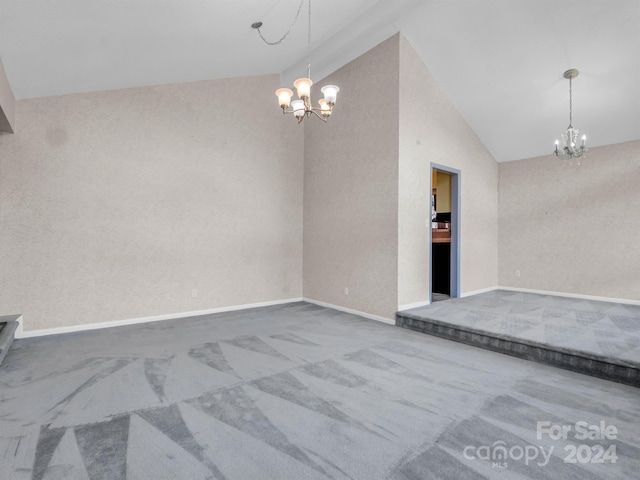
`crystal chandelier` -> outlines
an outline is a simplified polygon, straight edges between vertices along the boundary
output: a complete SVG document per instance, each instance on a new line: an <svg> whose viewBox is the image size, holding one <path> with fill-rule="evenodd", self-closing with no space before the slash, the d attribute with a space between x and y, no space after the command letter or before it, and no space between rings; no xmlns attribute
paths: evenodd
<svg viewBox="0 0 640 480"><path fill-rule="evenodd" d="M562 134L562 147L557 139L555 142L555 155L562 159L575 159L583 156L588 149L586 147L586 135L582 135L580 147L577 146L579 131L572 126L572 79L578 76L579 72L577 69L570 69L565 71L563 77L569 80L569 125L566 131L566 133Z"/></svg>
<svg viewBox="0 0 640 480"><path fill-rule="evenodd" d="M313 115L325 122L331 114L335 104L339 87L334 85L327 85L320 89L325 97L318 100L319 107L313 107L311 99L311 87L313 83L311 79L311 57L310 53L311 35L311 0L308 0L308 30L307 41L308 73L307 77L299 78L293 82L299 99L291 100L294 93L290 88L281 88L276 90L275 94L278 98L279 106L281 107L283 114L293 114L299 124L305 119L304 118ZM279 44L288 35L293 24L297 20L303 0L301 0L297 15L289 29L281 39L275 42L268 42L262 35L260 28L263 22L256 22L252 24L252 28L257 29L264 42L270 45Z"/></svg>

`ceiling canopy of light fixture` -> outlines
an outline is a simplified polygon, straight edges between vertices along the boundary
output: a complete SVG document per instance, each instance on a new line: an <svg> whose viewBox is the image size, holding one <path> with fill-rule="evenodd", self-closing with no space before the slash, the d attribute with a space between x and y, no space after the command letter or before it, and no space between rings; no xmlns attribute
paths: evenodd
<svg viewBox="0 0 640 480"><path fill-rule="evenodd" d="M278 103L282 110L283 114L293 114L299 124L307 117L313 114L318 118L326 122L332 112L340 89L335 85L327 85L321 88L324 97L318 100L319 107L313 108L311 100L311 87L313 84L311 78L311 0L308 0L308 21L307 50L308 62L307 77L298 78L294 83L294 88L296 88L298 99L292 100L294 93L290 88L281 88L276 90L275 94L278 98ZM279 40L271 42L264 38L260 29L263 25L261 21L255 22L250 26L256 29L264 42L269 45L276 45L282 42L289 34L291 29L298 19L301 9L304 0L301 0L295 18L284 35Z"/></svg>
<svg viewBox="0 0 640 480"><path fill-rule="evenodd" d="M576 159L582 157L588 149L586 147L586 135L582 135L580 147L577 145L579 133L577 129L572 126L572 80L578 76L579 72L577 69L569 69L563 73L563 77L569 80L569 125L567 128L566 133L562 134L563 143L561 147L559 140L555 140L555 155L562 159Z"/></svg>

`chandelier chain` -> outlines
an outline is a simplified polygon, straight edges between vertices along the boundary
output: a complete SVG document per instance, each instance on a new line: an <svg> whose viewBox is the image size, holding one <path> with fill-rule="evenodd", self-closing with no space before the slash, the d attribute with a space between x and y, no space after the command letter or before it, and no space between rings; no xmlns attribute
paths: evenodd
<svg viewBox="0 0 640 480"><path fill-rule="evenodd" d="M569 128L572 128L572 80L570 77L569 82L569 90L570 96L569 94L570 102L570 121Z"/></svg>
<svg viewBox="0 0 640 480"><path fill-rule="evenodd" d="M311 46L310 48L311 40L311 0L308 0L308 55L308 77L306 78L311 78L310 67L311 69Z"/></svg>
<svg viewBox="0 0 640 480"><path fill-rule="evenodd" d="M260 29L261 23L262 22L258 22L260 26L255 27L258 32L260 37L266 44L271 46L278 45L285 39L287 38L291 31L291 30L296 23L299 17L304 0L300 0L300 3L298 7L296 15L294 19L283 36L279 40L272 42L266 39L263 35Z"/></svg>

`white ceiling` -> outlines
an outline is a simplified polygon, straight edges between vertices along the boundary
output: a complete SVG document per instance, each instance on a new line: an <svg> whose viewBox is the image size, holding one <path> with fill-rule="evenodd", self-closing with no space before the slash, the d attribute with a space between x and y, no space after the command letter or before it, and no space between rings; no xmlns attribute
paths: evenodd
<svg viewBox="0 0 640 480"><path fill-rule="evenodd" d="M567 68L579 68L580 76L574 80L574 126L588 135L589 147L640 139L640 0L312 0L312 77L318 80L400 30L409 41L467 121L499 162L549 154L555 140L568 124L568 81L561 76ZM266 46L250 25L260 19L264 36L274 41L283 35L294 19L300 0L0 0L0 56L17 99L129 87L281 72L285 84L306 72L307 0L289 36L278 46Z"/></svg>

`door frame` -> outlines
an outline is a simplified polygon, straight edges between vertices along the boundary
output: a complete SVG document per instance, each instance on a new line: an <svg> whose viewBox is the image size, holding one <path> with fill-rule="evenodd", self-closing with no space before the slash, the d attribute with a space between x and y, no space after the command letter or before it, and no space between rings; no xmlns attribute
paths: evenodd
<svg viewBox="0 0 640 480"><path fill-rule="evenodd" d="M460 254L461 238L460 234L461 230L461 171L438 163L430 162L430 186L429 195L433 190L433 174L434 170L443 172L451 175L451 231L450 276L450 298L456 298L460 297ZM429 302L432 303L433 273L432 244L432 229L429 227ZM431 212L429 212L429 218L431 218Z"/></svg>

